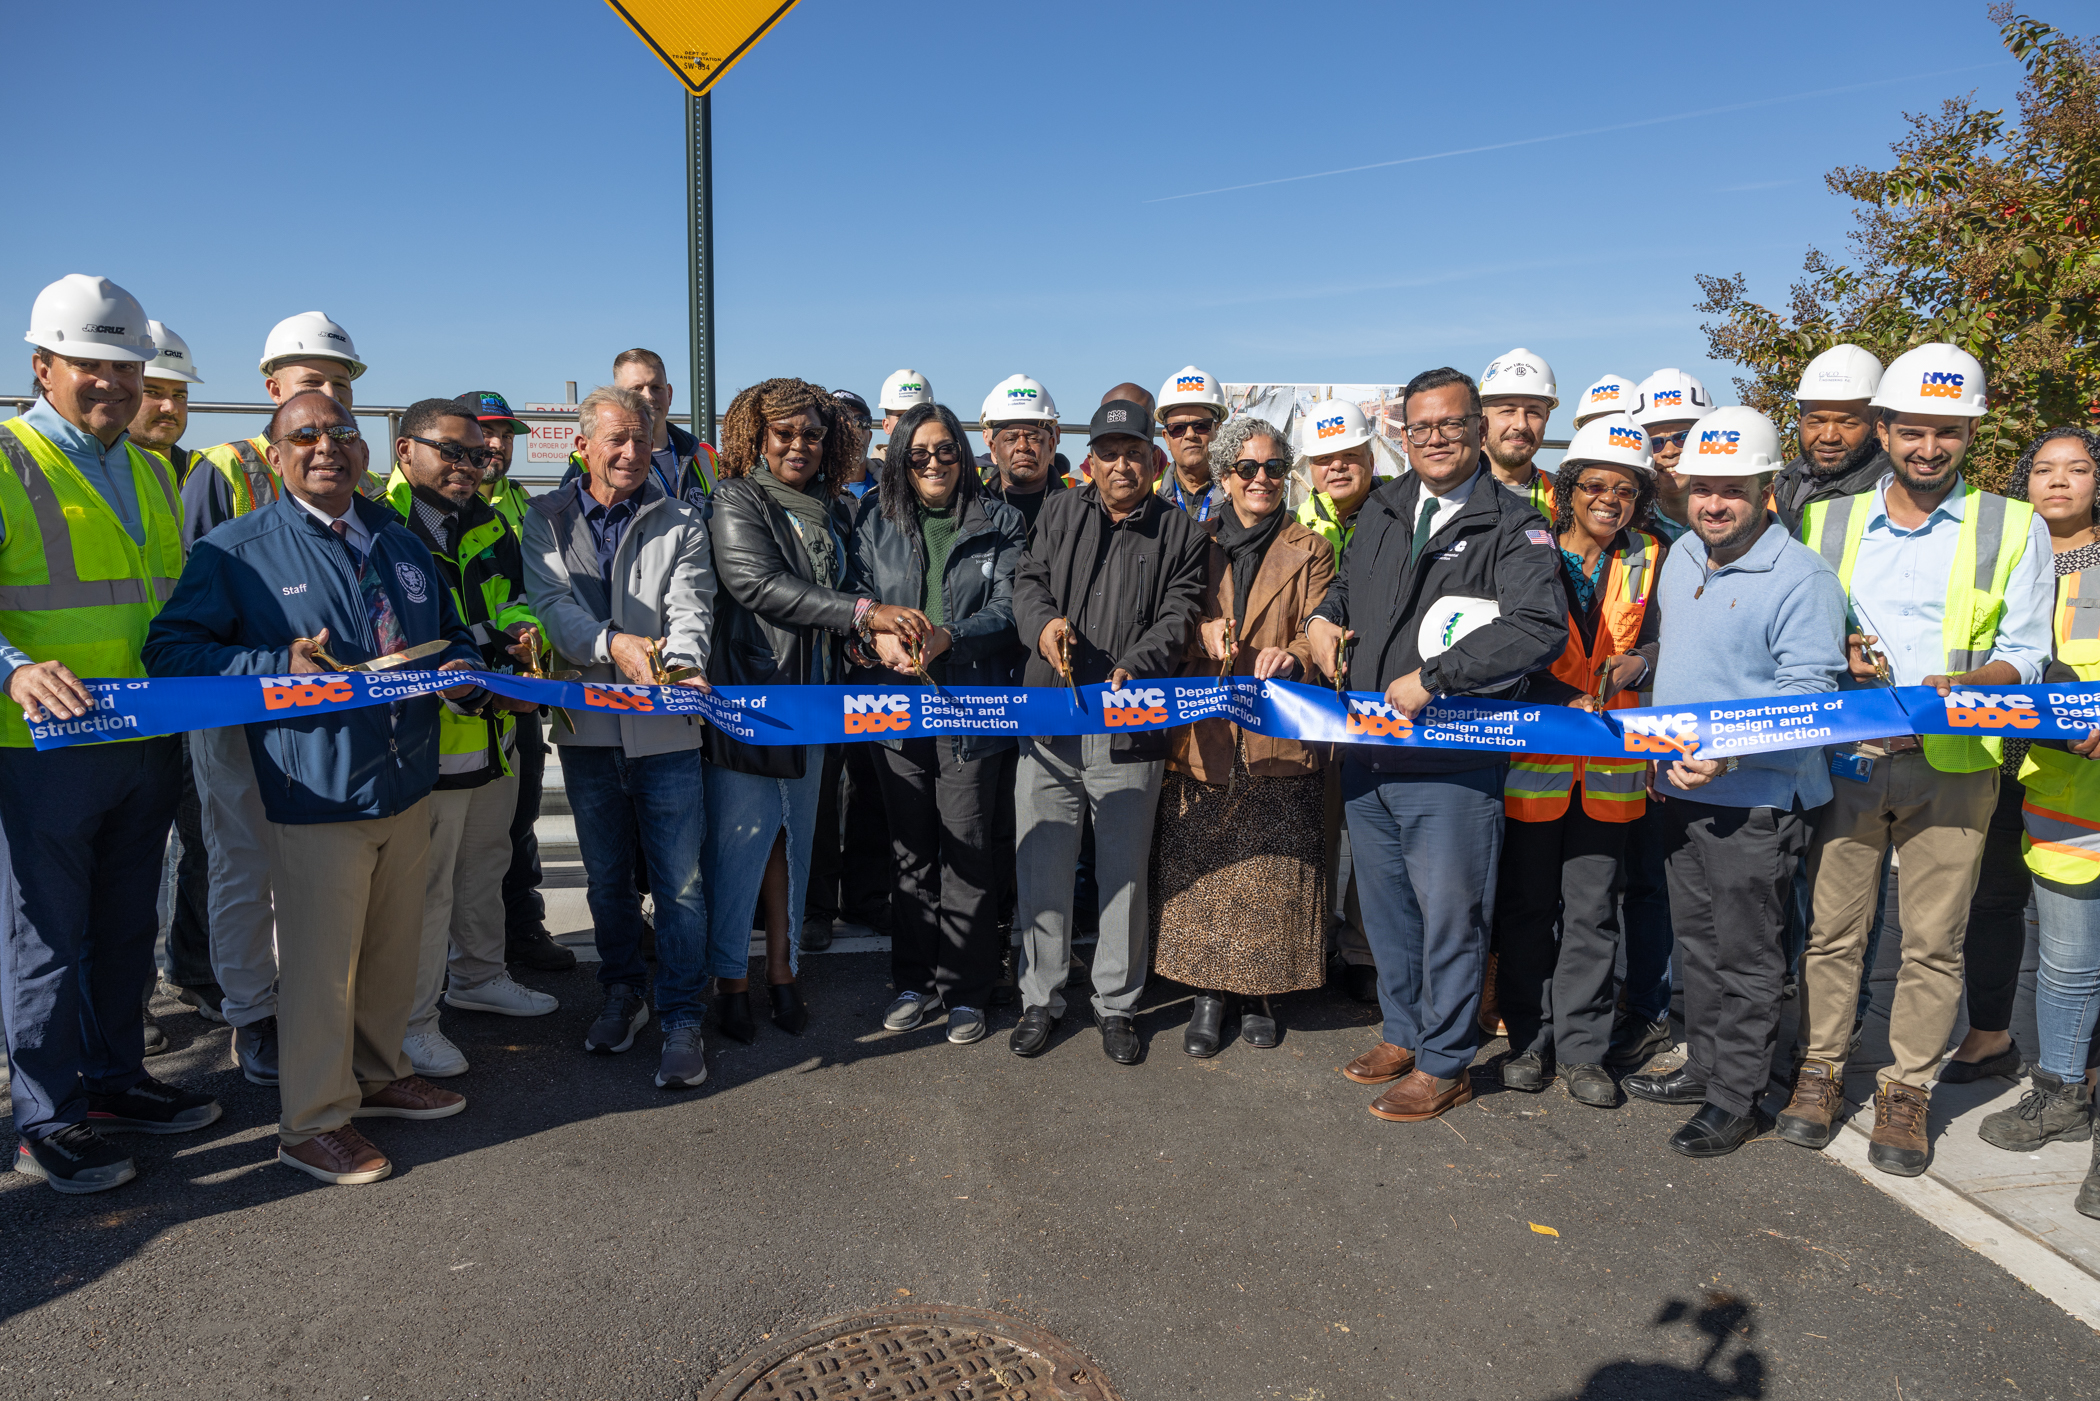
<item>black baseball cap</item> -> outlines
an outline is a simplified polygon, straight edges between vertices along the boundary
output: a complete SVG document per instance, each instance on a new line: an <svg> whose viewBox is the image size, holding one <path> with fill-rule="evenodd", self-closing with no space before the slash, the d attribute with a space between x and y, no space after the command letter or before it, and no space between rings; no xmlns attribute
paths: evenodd
<svg viewBox="0 0 2100 1401"><path fill-rule="evenodd" d="M854 415L861 419L872 423L874 417L865 399L854 391L840 389L831 391L833 398Z"/></svg>
<svg viewBox="0 0 2100 1401"><path fill-rule="evenodd" d="M500 423L515 435L529 435L529 426L515 417L503 396L493 391L473 391L457 397L455 401L468 411L480 423Z"/></svg>
<svg viewBox="0 0 2100 1401"><path fill-rule="evenodd" d="M1152 434L1152 416L1142 405L1130 400L1119 399L1106 402L1097 409L1090 422L1088 444L1108 436L1124 435L1150 441Z"/></svg>

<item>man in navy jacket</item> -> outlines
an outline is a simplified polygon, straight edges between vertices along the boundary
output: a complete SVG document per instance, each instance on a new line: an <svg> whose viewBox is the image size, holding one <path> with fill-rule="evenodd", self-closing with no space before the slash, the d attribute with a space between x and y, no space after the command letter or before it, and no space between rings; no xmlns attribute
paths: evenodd
<svg viewBox="0 0 2100 1401"><path fill-rule="evenodd" d="M438 777L438 696L250 724L246 735L264 807L279 938L280 1161L326 1182L356 1185L385 1177L392 1165L350 1122L363 1117L439 1118L464 1109L464 1098L413 1076L401 1046L414 993L430 827L426 800ZM218 527L193 547L173 597L155 620L142 653L149 676L254 675L286 688L322 670L318 650L351 665L441 637L455 644L441 653L443 669L468 669L480 659L424 546L387 507L358 497L369 454L350 412L327 395L311 391L286 399L270 422L268 458L287 488L278 501ZM465 684L441 694L470 705L479 691Z"/></svg>

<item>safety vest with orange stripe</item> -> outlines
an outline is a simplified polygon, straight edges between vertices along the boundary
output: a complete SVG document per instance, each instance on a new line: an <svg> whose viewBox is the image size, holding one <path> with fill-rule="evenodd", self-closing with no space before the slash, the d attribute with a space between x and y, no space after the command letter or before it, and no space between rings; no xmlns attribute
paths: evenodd
<svg viewBox="0 0 2100 1401"><path fill-rule="evenodd" d="M2083 885L2100 877L2100 764L2066 751L2037 745L2030 748L2018 776L2023 784L2024 860L2033 874L2063 885ZM2100 679L2100 568L2063 575L2057 580L2057 605L2053 620L2057 657L2084 681Z"/></svg>
<svg viewBox="0 0 2100 1401"><path fill-rule="evenodd" d="M1554 822L1566 814L1572 790L1580 784L1585 815L1602 822L1632 822L1645 811L1645 761L1524 754L1514 757L1505 779L1505 813L1510 819L1532 823ZM1614 657L1636 648L1659 568L1662 546L1652 535L1635 530L1628 545L1611 553L1605 571L1603 600L1594 642L1586 649L1574 617L1567 620L1568 640L1560 657L1552 664L1551 675L1581 692L1594 693L1601 668ZM1639 695L1629 688L1604 703L1607 710L1638 706Z"/></svg>

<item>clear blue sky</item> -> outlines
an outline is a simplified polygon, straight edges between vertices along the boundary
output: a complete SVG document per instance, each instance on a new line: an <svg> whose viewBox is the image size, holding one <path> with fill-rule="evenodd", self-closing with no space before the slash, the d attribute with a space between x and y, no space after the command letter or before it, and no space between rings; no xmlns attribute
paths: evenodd
<svg viewBox="0 0 2100 1401"><path fill-rule="evenodd" d="M1517 343L1547 355L1569 400L1599 374L1684 365L1733 403L1729 368L1707 361L1692 274L1747 272L1755 296L1781 301L1811 243L1842 254L1849 210L1821 181L1832 166L1884 162L1902 114L1966 91L2010 108L2018 80L1981 3L1625 7L1563 5L987 3L805 0L720 84L714 103L720 409L738 387L777 374L873 393L890 369L914 366L965 419L999 378L1023 370L1046 382L1070 420L1125 377L1153 386L1189 361L1227 381L1392 382L1445 362L1472 372ZM357 387L365 404L496 387L516 401L560 399L563 381L600 382L617 350L639 343L663 352L686 405L687 311L681 88L599 0L301 6L113 2L10 7L0 127L12 133L17 197L0 229L0 319L23 325L36 290L67 271L109 275L189 340L212 400L258 400L261 337L280 316L317 307L345 323L372 368ZM2047 0L2029 11L2077 33L2095 28L2091 6ZM1307 180L1288 177L1480 147L1494 148ZM225 420L192 425L194 446L224 437Z"/></svg>

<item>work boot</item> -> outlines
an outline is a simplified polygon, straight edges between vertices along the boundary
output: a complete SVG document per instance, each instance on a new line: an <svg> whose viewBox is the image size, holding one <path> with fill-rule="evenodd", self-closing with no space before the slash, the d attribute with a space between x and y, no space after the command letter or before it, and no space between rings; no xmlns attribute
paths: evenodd
<svg viewBox="0 0 2100 1401"><path fill-rule="evenodd" d="M1658 1021L1650 1021L1646 1017L1630 1012L1622 1012L1615 1021L1611 1039L1603 1063L1608 1069L1639 1070L1655 1057L1671 1048L1674 1042L1667 1017Z"/></svg>
<svg viewBox="0 0 2100 1401"><path fill-rule="evenodd" d="M1792 1098L1777 1118L1777 1132L1780 1137L1796 1145L1819 1150L1827 1146L1833 1134L1837 1117L1843 1106L1842 1073L1839 1067L1827 1061L1807 1058L1798 1072Z"/></svg>
<svg viewBox="0 0 2100 1401"><path fill-rule="evenodd" d="M2081 1213L2091 1218L2100 1219L2100 1138L2096 1138L2088 1173L2075 1200L2075 1207Z"/></svg>
<svg viewBox="0 0 2100 1401"><path fill-rule="evenodd" d="M1929 1101L1926 1092L1898 1081L1890 1081L1882 1086L1875 1096L1876 1121L1869 1148L1869 1162L1879 1170L1896 1175L1913 1177L1921 1174L1929 1163L1928 1118Z"/></svg>
<svg viewBox="0 0 2100 1401"><path fill-rule="evenodd" d="M825 917L812 915L805 918L800 934L800 948L803 953L823 952L833 944L835 930L834 921Z"/></svg>
<svg viewBox="0 0 2100 1401"><path fill-rule="evenodd" d="M573 970L578 962L574 951L558 943L543 929L535 929L506 934L505 962L543 972L561 972Z"/></svg>
<svg viewBox="0 0 2100 1401"><path fill-rule="evenodd" d="M2092 1137L2092 1100L2090 1088L2082 1077L2068 1084L2036 1066L2031 1073L2031 1087L2015 1106L1988 1115L1978 1127L1979 1137L1991 1145L2013 1152L2034 1152L2050 1142L2086 1142Z"/></svg>
<svg viewBox="0 0 2100 1401"><path fill-rule="evenodd" d="M143 1055L149 1058L164 1054L170 1049L170 1044L164 1031L151 1011L142 1009Z"/></svg>

